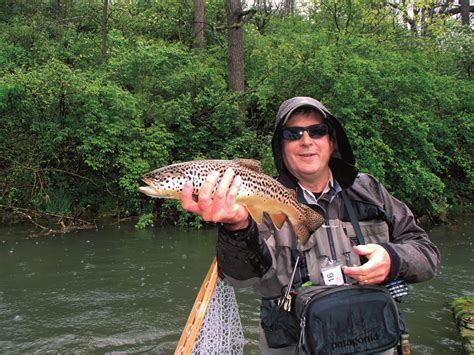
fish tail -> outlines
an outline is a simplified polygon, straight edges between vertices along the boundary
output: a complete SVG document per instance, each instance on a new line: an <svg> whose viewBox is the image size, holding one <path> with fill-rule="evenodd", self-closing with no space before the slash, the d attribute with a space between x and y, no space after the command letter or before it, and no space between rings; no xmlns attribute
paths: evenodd
<svg viewBox="0 0 474 355"><path fill-rule="evenodd" d="M301 209L300 215L296 224L295 231L296 237L303 246L307 242L311 234L321 226L324 222L324 215L322 211L312 209L312 208L306 205L300 205Z"/></svg>

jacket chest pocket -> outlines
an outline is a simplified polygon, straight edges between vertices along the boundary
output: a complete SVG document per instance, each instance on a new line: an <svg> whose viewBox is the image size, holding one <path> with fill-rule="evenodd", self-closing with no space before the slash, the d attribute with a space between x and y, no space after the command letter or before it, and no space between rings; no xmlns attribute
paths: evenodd
<svg viewBox="0 0 474 355"><path fill-rule="evenodd" d="M341 265L354 266L360 265L360 258L353 250L353 245L359 245L354 228L350 222L343 222L331 221L332 225L319 228L310 239L310 245L306 246L305 255L310 279L316 284L321 284L321 264L328 259L339 262ZM371 243L381 243L389 241L389 229L387 223L381 220L376 220L372 221L367 221L359 222L366 244ZM331 229L330 233L327 228Z"/></svg>
<svg viewBox="0 0 474 355"><path fill-rule="evenodd" d="M363 221L359 222L362 234L365 240L365 244L374 243L384 243L389 242L389 226L385 221L381 220L375 220L371 221ZM355 241L358 245L356 234L353 225L349 222L341 222L343 228L347 236L350 240Z"/></svg>

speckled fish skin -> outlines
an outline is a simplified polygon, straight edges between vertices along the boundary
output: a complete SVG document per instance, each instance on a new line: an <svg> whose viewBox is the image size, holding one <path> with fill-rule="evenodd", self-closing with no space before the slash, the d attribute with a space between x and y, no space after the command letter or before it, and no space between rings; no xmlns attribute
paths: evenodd
<svg viewBox="0 0 474 355"><path fill-rule="evenodd" d="M154 170L142 176L142 181L148 185L140 187L139 191L151 197L179 199L185 182L190 181L194 188L193 194L198 195L199 191L210 172L215 171L219 172L218 183L228 168L233 168L235 175L241 175L242 180L236 202L246 207L253 219L258 223L262 222L264 211L269 215L274 225L279 229L287 219L290 222L300 243L305 244L312 232L321 226L324 221L323 216L309 207L297 201L295 191L287 188L271 177L263 173L259 161L247 159L237 159L235 160L199 160L174 164Z"/></svg>

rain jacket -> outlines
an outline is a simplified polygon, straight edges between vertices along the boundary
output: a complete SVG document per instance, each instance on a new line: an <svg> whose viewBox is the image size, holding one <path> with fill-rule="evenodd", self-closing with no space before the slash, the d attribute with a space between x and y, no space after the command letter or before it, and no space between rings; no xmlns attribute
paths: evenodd
<svg viewBox="0 0 474 355"><path fill-rule="evenodd" d="M387 191L373 176L358 172L355 166L355 159L348 139L344 130L337 119L318 101L307 97L295 97L284 102L277 113L272 148L278 175L277 180L288 188L296 190L299 202L311 205L320 205L324 203L327 211L325 225L314 232L305 245L298 247L303 256L299 274L302 282L310 281L315 285L322 283L320 265L322 258L329 257L349 266L360 265L360 258L352 250L352 246L357 244L356 234L341 196L341 191L345 190L353 206L366 243L378 243L386 249L391 259L391 268L387 281L401 279L411 283L426 281L434 276L439 264L439 252L424 230L418 226L412 213L406 205L392 196ZM259 226L251 219L247 229L235 232L228 232L222 224L219 228L217 246L217 258L221 274L235 287L254 287L264 299L280 296L283 288L288 284L294 263L295 237L290 224L286 222L280 230L276 230L268 216ZM296 179L286 168L283 162L281 143L281 134L285 121L295 109L302 106L311 106L321 113L325 121L331 126L334 149L329 164L332 176L321 196L316 200L297 183ZM335 242L335 248L330 247L328 235L329 228Z"/></svg>

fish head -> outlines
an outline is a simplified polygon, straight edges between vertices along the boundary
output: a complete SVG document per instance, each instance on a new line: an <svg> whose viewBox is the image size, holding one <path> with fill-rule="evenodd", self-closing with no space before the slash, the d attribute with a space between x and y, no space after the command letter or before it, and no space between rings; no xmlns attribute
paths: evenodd
<svg viewBox="0 0 474 355"><path fill-rule="evenodd" d="M139 191L151 197L158 198L170 198L179 199L184 183L189 179L184 171L168 166L158 169L157 169L143 175L140 179L148 186L143 186L139 187Z"/></svg>

